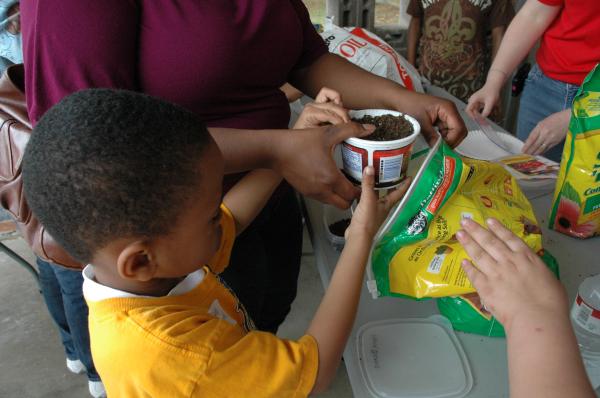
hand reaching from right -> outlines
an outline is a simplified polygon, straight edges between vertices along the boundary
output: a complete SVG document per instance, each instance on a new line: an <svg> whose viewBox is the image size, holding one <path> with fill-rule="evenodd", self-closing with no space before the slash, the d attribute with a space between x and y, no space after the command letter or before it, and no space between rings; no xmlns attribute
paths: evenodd
<svg viewBox="0 0 600 398"><path fill-rule="evenodd" d="M463 228L456 236L474 262L464 259L462 265L469 279L477 290L485 306L502 323L508 334L516 318L541 314L561 320L568 315L568 304L565 290L539 257L518 237L506 228L497 219L487 219L489 231L470 219L463 219L461 224Z"/></svg>
<svg viewBox="0 0 600 398"><path fill-rule="evenodd" d="M510 394L512 398L542 397L547 398L591 398L596 396L588 380L570 321L566 293L564 288L535 253L520 239L495 219L487 220L489 231L468 218L461 221L463 229L457 233L457 238L474 261L463 260L462 265L469 279L477 290L485 306L502 324L506 329Z"/></svg>

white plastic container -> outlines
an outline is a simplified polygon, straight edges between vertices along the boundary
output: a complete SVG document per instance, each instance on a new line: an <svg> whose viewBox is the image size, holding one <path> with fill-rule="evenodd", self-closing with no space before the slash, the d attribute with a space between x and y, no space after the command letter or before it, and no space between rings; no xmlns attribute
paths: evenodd
<svg viewBox="0 0 600 398"><path fill-rule="evenodd" d="M473 378L467 357L448 320L440 315L434 315L427 318L392 319L367 323L358 330L355 343L358 355L361 374L366 387L373 398L460 398L468 394L473 386Z"/></svg>
<svg viewBox="0 0 600 398"><path fill-rule="evenodd" d="M411 123L414 131L410 136L392 141L374 141L357 138L348 138L342 145L342 151L343 167L346 174L357 182L362 181L362 171L368 164L375 168L375 189L390 188L399 184L404 177L409 163L413 144L420 132L420 125L413 117L394 111L378 109L369 109L367 110L350 111L350 118L359 119L367 115L374 116L390 115L403 117Z"/></svg>
<svg viewBox="0 0 600 398"><path fill-rule="evenodd" d="M323 220L324 226L328 240L336 250L340 251L343 249L345 242L345 238L342 236L338 236L332 233L329 226L339 221L346 219L351 219L352 215L350 209L342 210L330 205L325 205L323 208Z"/></svg>
<svg viewBox="0 0 600 398"><path fill-rule="evenodd" d="M584 358L596 359L600 360L600 274L585 279L581 284L571 311L571 316L572 322L581 352Z"/></svg>

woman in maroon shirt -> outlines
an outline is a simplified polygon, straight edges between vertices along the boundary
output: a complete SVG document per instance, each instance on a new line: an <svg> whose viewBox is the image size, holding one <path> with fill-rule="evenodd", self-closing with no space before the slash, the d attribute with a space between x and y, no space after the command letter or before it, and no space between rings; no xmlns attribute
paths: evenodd
<svg viewBox="0 0 600 398"><path fill-rule="evenodd" d="M436 123L450 143L458 144L467 132L455 108L450 102L405 90L395 83L373 75L328 52L326 46L313 28L306 9L300 0L216 0L194 1L118 0L89 1L77 0L24 0L21 5L28 109L33 123L51 106L70 93L89 87L112 87L140 91L166 99L190 109L204 120L224 153L231 172L257 167L271 166L278 170L292 186L302 193L341 207L347 207L358 192L339 172L330 158L332 146L346 134L356 134L356 130L333 134L325 128L288 133L286 142L279 138L283 130L249 132L256 129L286 129L289 118L289 106L279 87L286 81L313 97L324 85L339 91L347 108L378 108L397 109L416 116L428 133ZM223 277L240 296L259 328L274 332L286 316L294 298L301 253L302 231L300 212L292 189L286 183L276 193L262 214L236 242L231 265ZM275 152L280 155L276 162L264 162L264 153ZM288 147L295 145L296 152L281 150L278 143Z"/></svg>

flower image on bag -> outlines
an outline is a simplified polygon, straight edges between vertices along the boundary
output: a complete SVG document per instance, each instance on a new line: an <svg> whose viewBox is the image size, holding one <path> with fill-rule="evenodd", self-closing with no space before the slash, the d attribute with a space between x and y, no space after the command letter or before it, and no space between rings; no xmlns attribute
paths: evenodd
<svg viewBox="0 0 600 398"><path fill-rule="evenodd" d="M600 67L597 65L584 80L573 102L571 118L562 156L561 165L556 187L552 209L549 222L549 228L565 234L580 238L587 238L600 234Z"/></svg>

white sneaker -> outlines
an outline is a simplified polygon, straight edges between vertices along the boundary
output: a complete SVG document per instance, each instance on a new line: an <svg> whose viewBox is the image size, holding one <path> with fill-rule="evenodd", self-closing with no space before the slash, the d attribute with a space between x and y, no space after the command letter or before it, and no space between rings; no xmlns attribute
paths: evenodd
<svg viewBox="0 0 600 398"><path fill-rule="evenodd" d="M79 360L71 360L67 358L66 361L66 365L69 371L75 374L80 374L86 371L86 369L82 362Z"/></svg>
<svg viewBox="0 0 600 398"><path fill-rule="evenodd" d="M97 398L106 398L106 392L103 384L102 381L88 381L88 385L89 391L92 397Z"/></svg>

